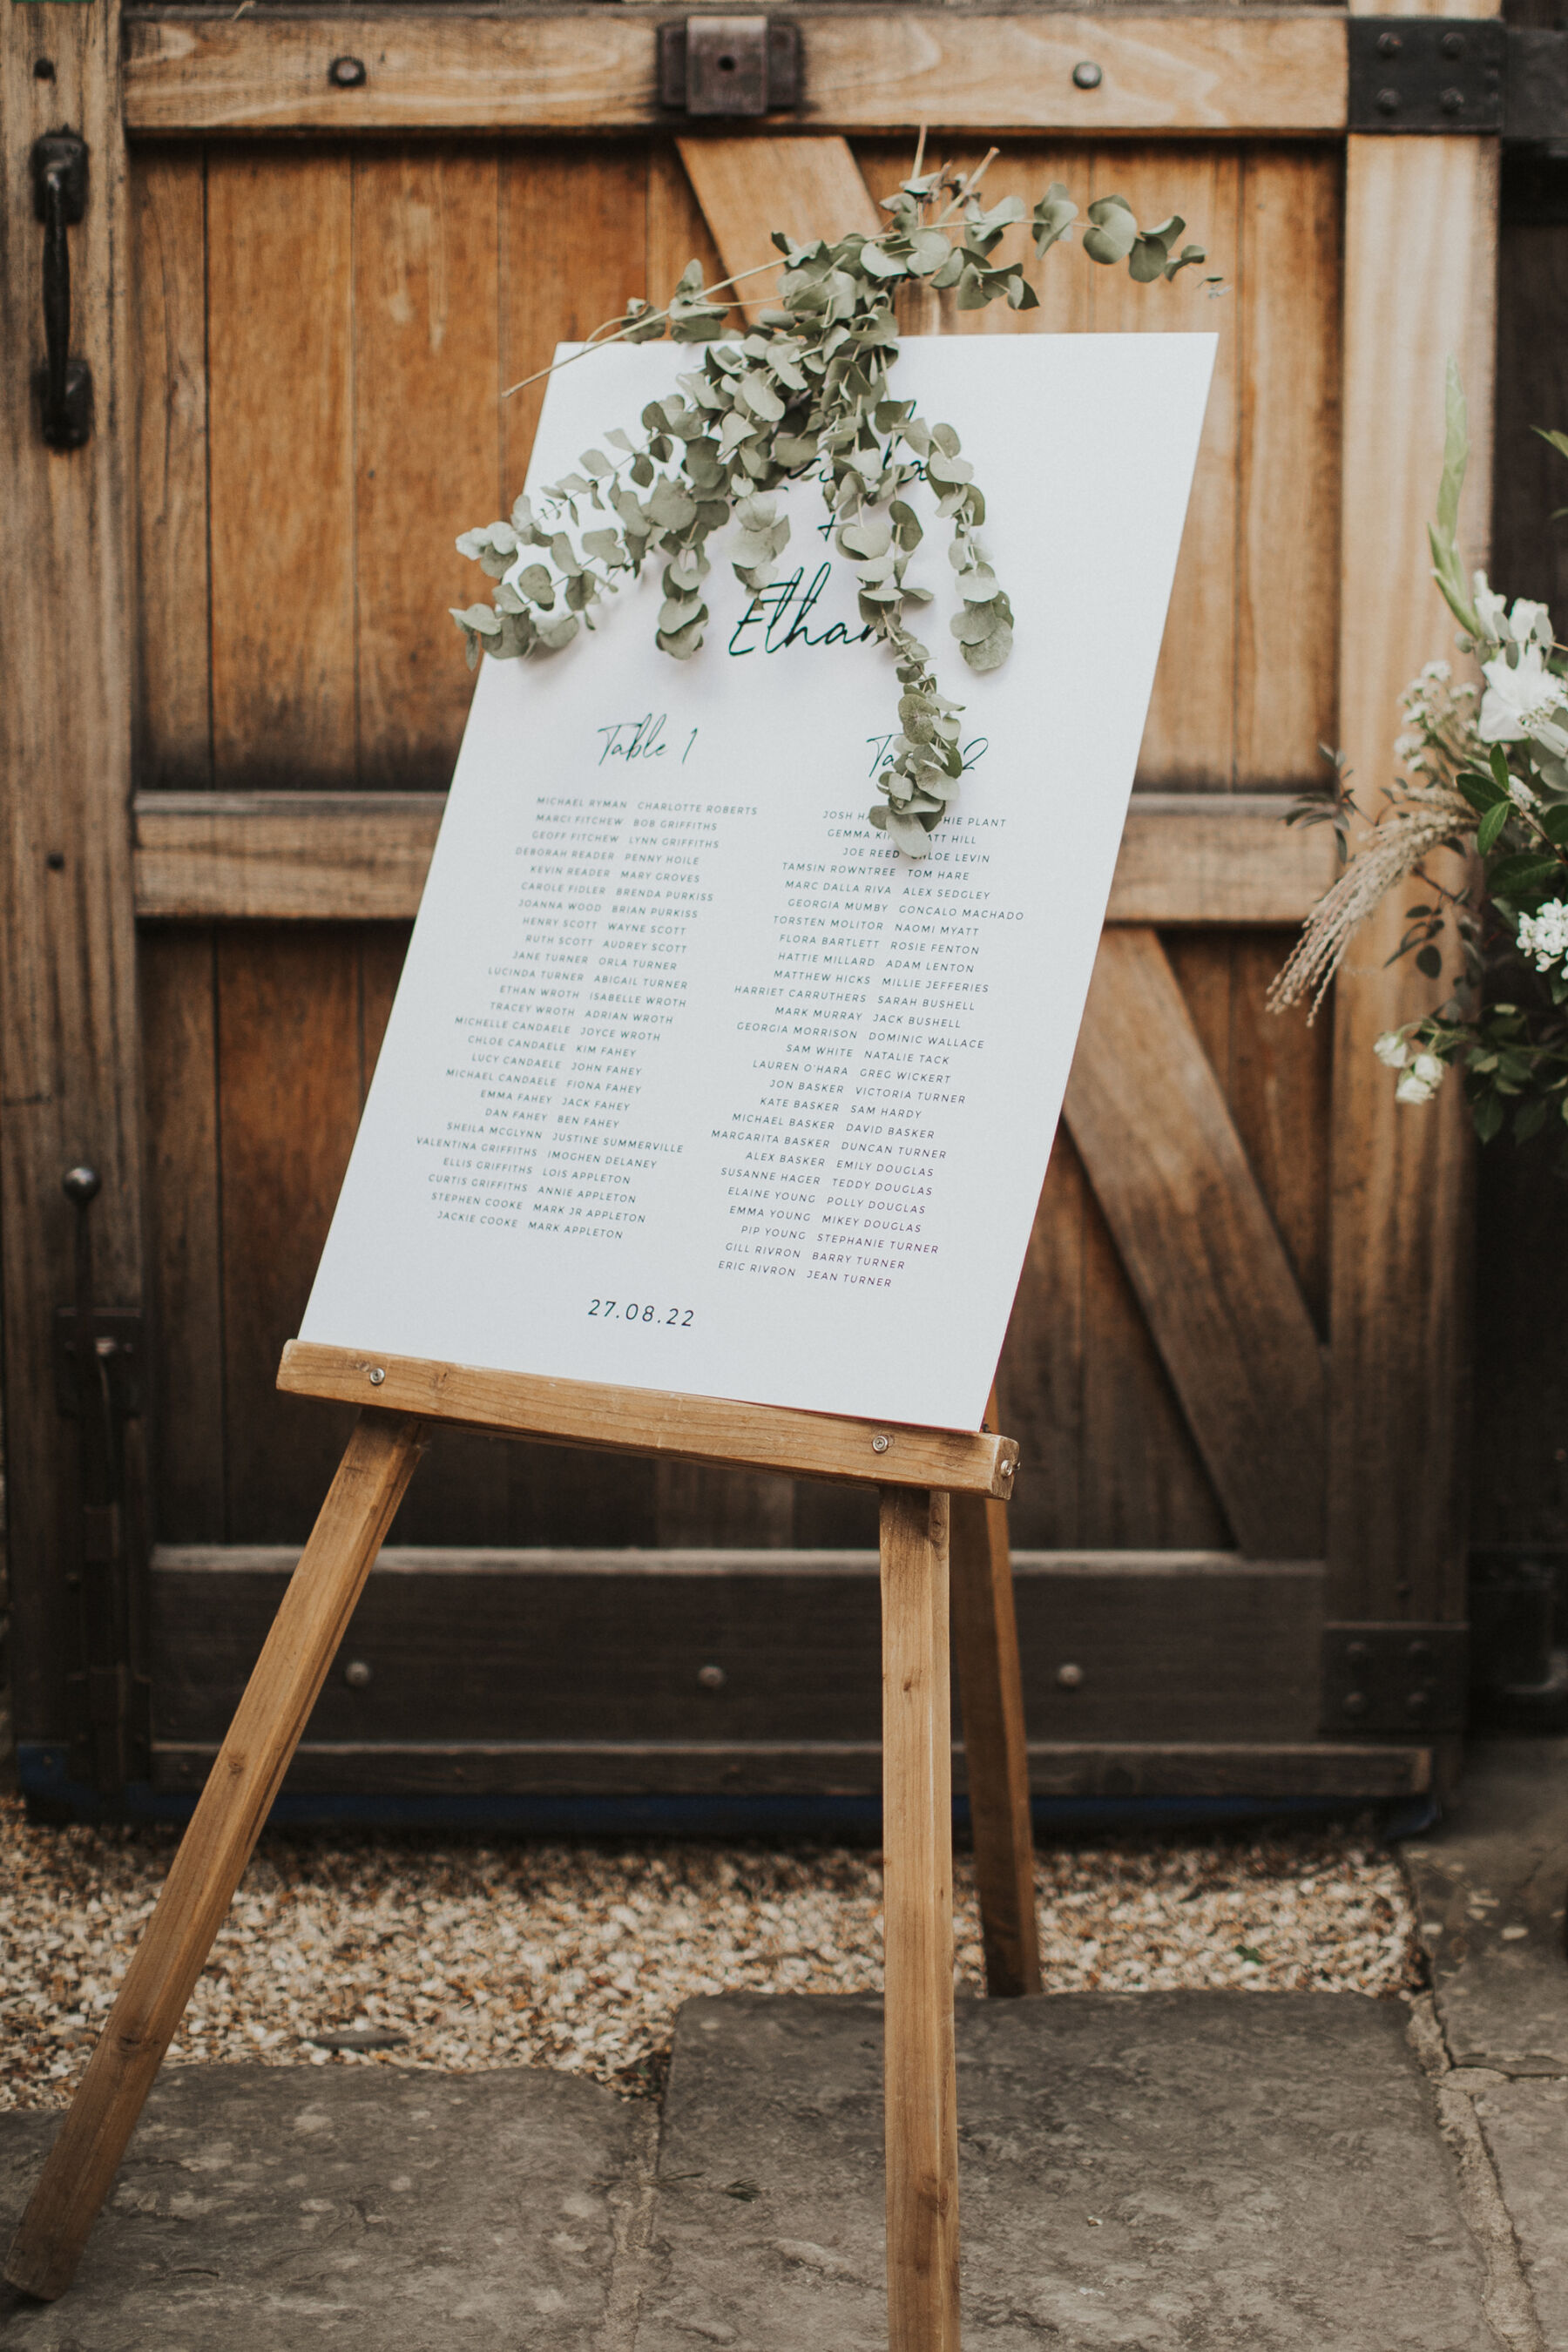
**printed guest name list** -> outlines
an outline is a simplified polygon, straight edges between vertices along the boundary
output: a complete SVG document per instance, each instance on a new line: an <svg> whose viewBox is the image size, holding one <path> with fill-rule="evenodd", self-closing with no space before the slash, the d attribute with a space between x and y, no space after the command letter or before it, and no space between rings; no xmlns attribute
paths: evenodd
<svg viewBox="0 0 1568 2352"><path fill-rule="evenodd" d="M539 793L524 838L513 847L517 893L505 953L484 967L484 996L451 1011L452 1051L441 1076L456 1106L437 1131L418 1132L434 1222L616 1245L646 1230L672 1163L708 1197L713 1271L727 1276L889 1289L909 1264L942 1254L933 1213L988 1036L987 936L1025 919L1022 907L1001 904L1006 816L963 814L947 823L925 866L910 868L855 814L824 806L815 827L818 854L781 858L764 940L741 979L710 971L717 891L755 886L758 803L659 796L647 788L670 741L663 713L601 730L610 742L584 790ZM700 1133L669 1134L670 1097L691 1098L692 988L718 979L739 1049L731 1083ZM690 786L701 774L700 729L673 778Z"/></svg>

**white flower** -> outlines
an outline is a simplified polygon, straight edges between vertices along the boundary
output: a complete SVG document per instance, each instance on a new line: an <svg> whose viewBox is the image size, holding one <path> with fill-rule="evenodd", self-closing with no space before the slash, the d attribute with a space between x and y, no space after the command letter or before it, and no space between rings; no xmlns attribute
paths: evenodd
<svg viewBox="0 0 1568 2352"><path fill-rule="evenodd" d="M1535 916L1521 915L1516 936L1521 952L1533 961L1538 971L1544 973L1562 961L1568 953L1568 905L1559 899L1544 903Z"/></svg>
<svg viewBox="0 0 1568 2352"><path fill-rule="evenodd" d="M1482 636L1494 643L1502 641L1505 632L1506 599L1489 589L1485 571L1478 571L1473 577L1473 601Z"/></svg>
<svg viewBox="0 0 1568 2352"><path fill-rule="evenodd" d="M1438 659L1426 662L1420 673L1420 681L1427 684L1447 685L1451 677L1451 667L1447 660Z"/></svg>
<svg viewBox="0 0 1568 2352"><path fill-rule="evenodd" d="M1553 640L1549 609L1542 604L1521 598L1515 601L1510 618L1509 626L1515 642L1523 646L1535 642L1549 649Z"/></svg>
<svg viewBox="0 0 1568 2352"><path fill-rule="evenodd" d="M1373 1051L1380 1062L1391 1069L1403 1069L1410 1060L1410 1046L1401 1032L1394 1030L1382 1034L1374 1042Z"/></svg>
<svg viewBox="0 0 1568 2352"><path fill-rule="evenodd" d="M1484 742L1521 740L1568 700L1562 681L1546 669L1541 646L1532 643L1521 649L1517 662L1511 664L1502 653L1482 667L1488 688L1479 712L1479 731Z"/></svg>
<svg viewBox="0 0 1568 2352"><path fill-rule="evenodd" d="M1436 1055L1427 1053L1417 1054L1410 1067L1399 1079L1395 1088L1395 1098L1402 1103L1417 1105L1426 1103L1434 1097L1445 1075L1445 1066Z"/></svg>

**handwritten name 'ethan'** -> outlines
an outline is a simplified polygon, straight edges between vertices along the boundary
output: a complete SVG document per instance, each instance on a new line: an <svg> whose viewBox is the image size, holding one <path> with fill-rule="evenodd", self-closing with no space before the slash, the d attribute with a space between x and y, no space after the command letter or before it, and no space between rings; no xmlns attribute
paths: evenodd
<svg viewBox="0 0 1568 2352"><path fill-rule="evenodd" d="M864 643L874 635L869 625L855 629L840 621L814 635L808 622L831 577L831 564L824 562L806 584L803 566L787 578L758 592L730 638L727 651L737 658L759 649L775 655L802 643L811 648Z"/></svg>

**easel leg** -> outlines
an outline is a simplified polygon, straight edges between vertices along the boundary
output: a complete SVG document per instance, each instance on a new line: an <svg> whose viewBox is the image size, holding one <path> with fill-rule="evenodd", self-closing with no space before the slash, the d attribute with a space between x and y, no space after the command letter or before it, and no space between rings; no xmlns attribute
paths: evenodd
<svg viewBox="0 0 1568 2352"><path fill-rule="evenodd" d="M889 2337L891 2352L960 2352L956 2104L953 2036L951 1748L948 1641L948 1496L912 1489L883 1489L880 1510L883 1652L884 1895L887 2203Z"/></svg>
<svg viewBox="0 0 1568 2352"><path fill-rule="evenodd" d="M1026 1741L1005 1504L976 1496L954 1496L951 1506L952 1611L988 1994L994 1998L1036 1994L1042 1990L1029 1797ZM985 1425L997 1427L995 1394L993 1391Z"/></svg>
<svg viewBox="0 0 1568 2352"><path fill-rule="evenodd" d="M372 1411L359 1421L118 1996L14 2240L4 2275L12 2285L47 2301L64 2293L239 1881L422 1449L419 1422Z"/></svg>

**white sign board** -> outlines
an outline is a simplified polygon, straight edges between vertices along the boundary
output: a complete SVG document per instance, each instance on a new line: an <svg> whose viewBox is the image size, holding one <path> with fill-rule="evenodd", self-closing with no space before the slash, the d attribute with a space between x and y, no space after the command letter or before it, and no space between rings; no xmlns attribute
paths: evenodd
<svg viewBox="0 0 1568 2352"><path fill-rule="evenodd" d="M597 631L552 656L483 665L405 972L301 1334L308 1340L498 1369L963 1429L980 1426L1026 1250L1097 949L1153 675L1212 367L1212 335L1040 336L924 339L905 345L896 388L957 430L989 503L984 540L1016 611L1016 649L1000 672L976 677L957 656L944 528L932 517L917 573L938 595L912 622L964 713L965 787L924 863L907 862L866 821L897 700L890 656L861 642L850 573L831 550L815 483L791 492L793 536L778 583L755 605L715 551L708 645L683 665L653 646L657 575L601 608ZM604 431L668 391L689 356L657 345L613 349L551 379L529 483L557 479Z"/></svg>

